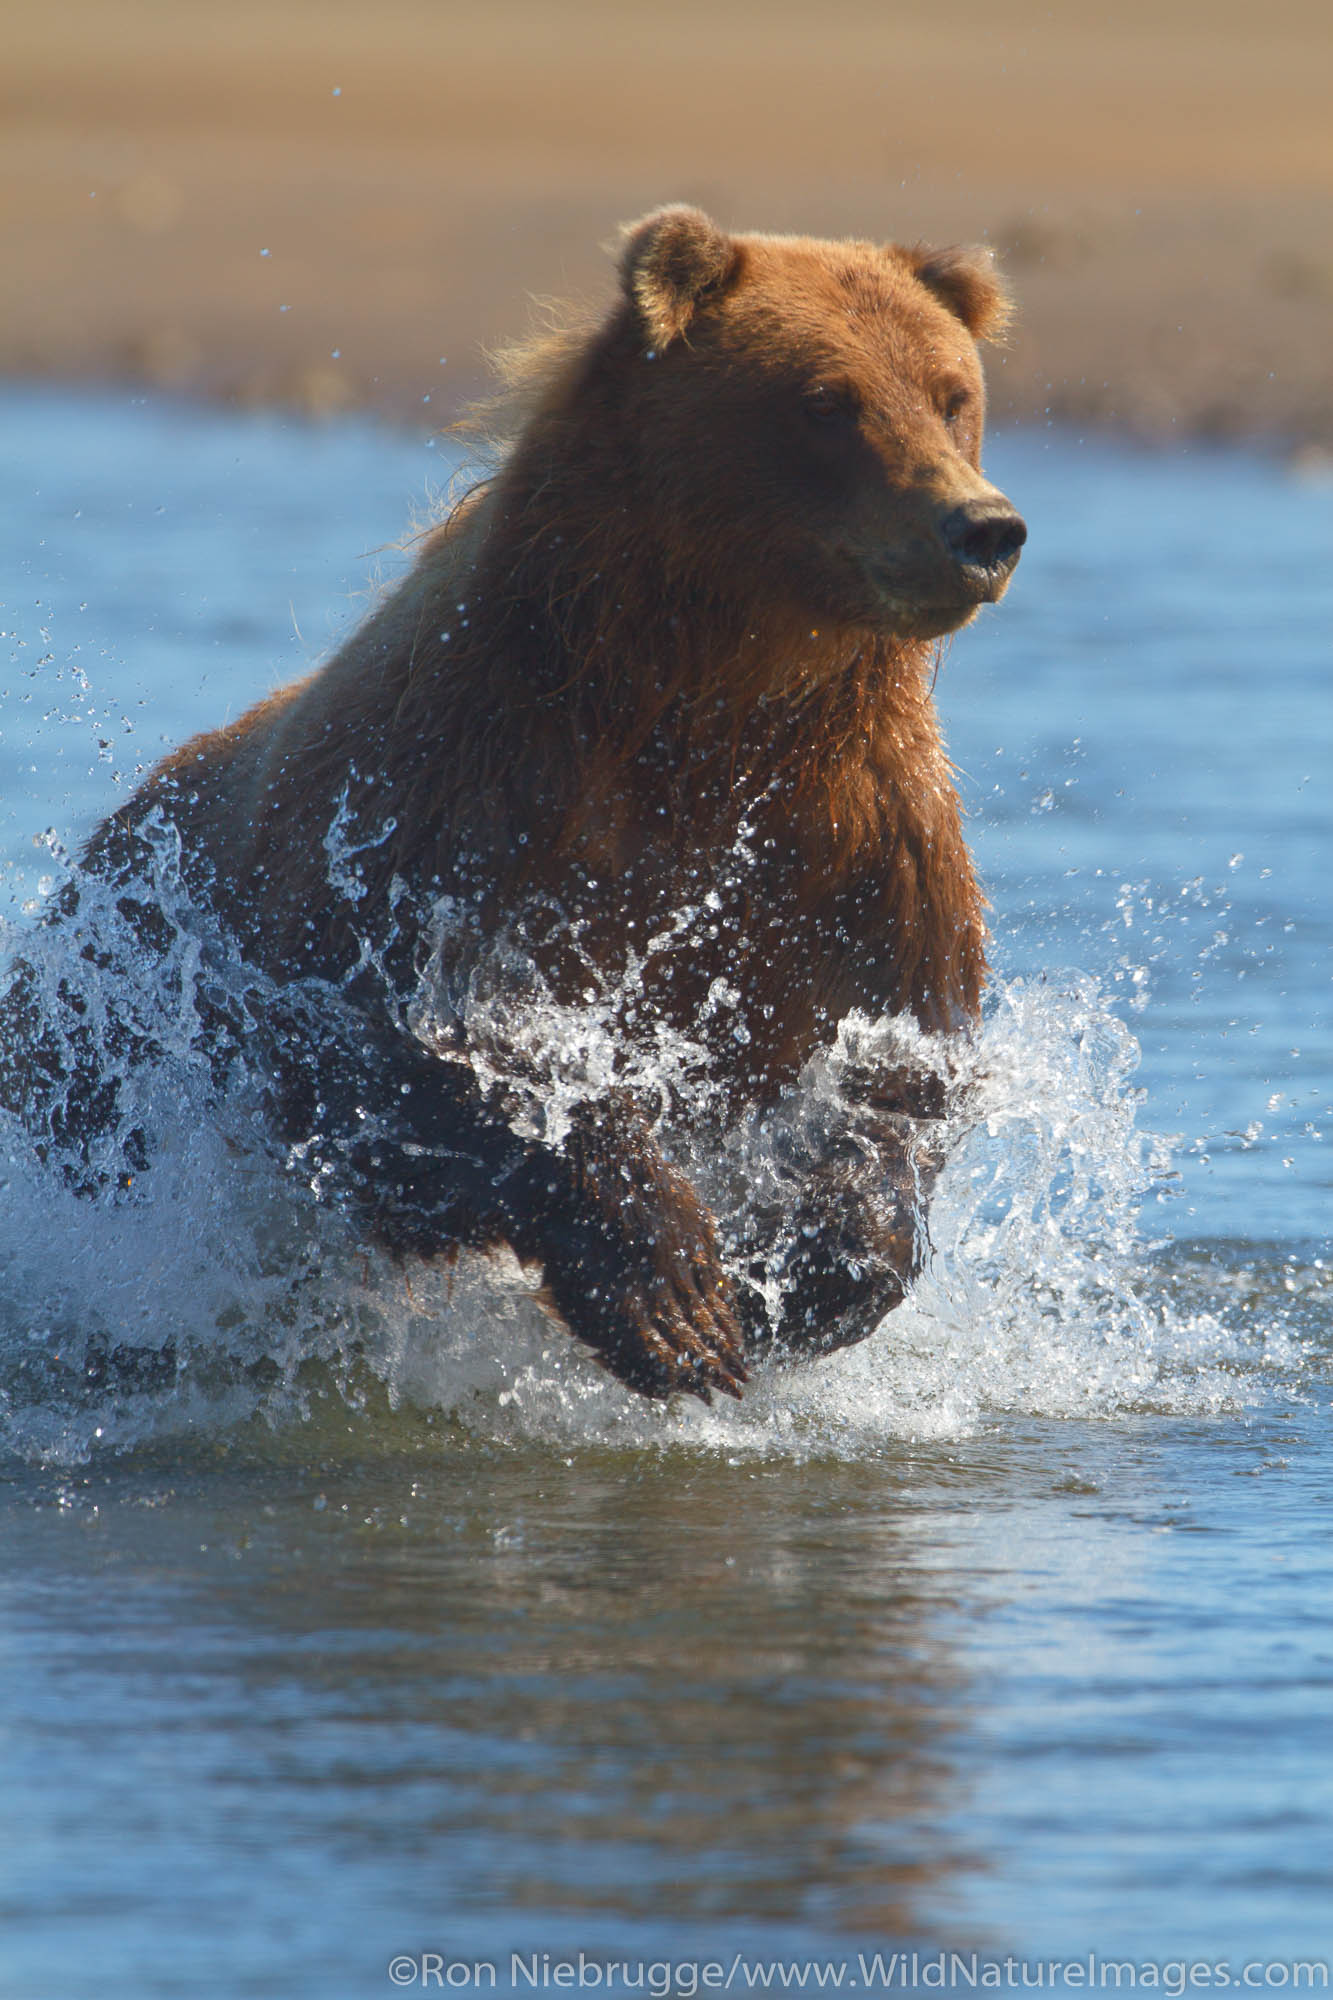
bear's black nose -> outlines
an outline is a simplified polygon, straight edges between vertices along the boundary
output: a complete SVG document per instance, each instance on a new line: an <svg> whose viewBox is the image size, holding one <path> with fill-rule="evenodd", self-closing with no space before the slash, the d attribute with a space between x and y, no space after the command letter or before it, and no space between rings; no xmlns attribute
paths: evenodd
<svg viewBox="0 0 1333 2000"><path fill-rule="evenodd" d="M950 511L940 522L940 533L951 553L960 564L995 572L1007 572L1014 567L1027 536L1026 524L1007 502L998 498L983 498L964 503Z"/></svg>

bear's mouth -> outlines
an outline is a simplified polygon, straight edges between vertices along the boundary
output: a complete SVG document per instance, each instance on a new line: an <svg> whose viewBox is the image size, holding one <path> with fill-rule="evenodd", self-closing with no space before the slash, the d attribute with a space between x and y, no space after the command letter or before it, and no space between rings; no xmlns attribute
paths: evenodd
<svg viewBox="0 0 1333 2000"><path fill-rule="evenodd" d="M957 567L959 575L971 595L984 602L996 602L1004 593L1018 564L1018 553L1016 549L1011 556L991 563L959 563Z"/></svg>
<svg viewBox="0 0 1333 2000"><path fill-rule="evenodd" d="M1016 564L1012 562L1002 569L955 565L947 580L957 588L928 595L903 585L902 578L871 574L869 579L878 602L870 622L890 637L927 639L944 636L961 628L975 617L983 605L1000 601Z"/></svg>

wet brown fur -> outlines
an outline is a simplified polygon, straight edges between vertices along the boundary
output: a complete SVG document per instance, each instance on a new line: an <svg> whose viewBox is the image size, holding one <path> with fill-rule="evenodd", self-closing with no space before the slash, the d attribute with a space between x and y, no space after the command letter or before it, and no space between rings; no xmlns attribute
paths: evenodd
<svg viewBox="0 0 1333 2000"><path fill-rule="evenodd" d="M542 335L504 361L509 438L492 476L423 541L412 570L328 666L170 757L91 843L91 866L131 868L136 829L155 807L180 829L191 878L266 969L281 978L346 975L364 938L388 939L393 888L466 898L488 936L537 899L554 899L580 934L577 960L554 930L532 947L558 994L577 999L590 958L608 977L731 853L748 814L748 873L723 896L722 918L643 972L652 1010L695 1033L713 980L730 980L750 1039L717 1051L734 1108L775 1098L851 1008L910 1012L927 1031L951 1031L976 1017L985 970L983 905L930 692L936 641L969 619L981 599L940 552L939 522L952 507L994 494L979 472L983 392L973 339L999 333L1008 302L987 261L977 254L726 235L693 210L662 211L627 231L619 299L595 327ZM326 837L340 811L361 872L356 903L331 882ZM715 1343L736 1350L735 1322L722 1312Z"/></svg>

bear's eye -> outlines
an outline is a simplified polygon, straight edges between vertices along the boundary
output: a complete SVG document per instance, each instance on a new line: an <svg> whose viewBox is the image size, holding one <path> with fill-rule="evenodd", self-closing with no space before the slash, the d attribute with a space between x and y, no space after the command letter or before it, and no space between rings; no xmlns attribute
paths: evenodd
<svg viewBox="0 0 1333 2000"><path fill-rule="evenodd" d="M804 392L802 403L803 411L808 421L816 427L828 429L846 428L856 425L860 412L859 400L851 389L823 382L810 385Z"/></svg>
<svg viewBox="0 0 1333 2000"><path fill-rule="evenodd" d="M970 395L966 390L958 389L946 393L941 401L940 408L944 422L952 429L966 414L970 405Z"/></svg>

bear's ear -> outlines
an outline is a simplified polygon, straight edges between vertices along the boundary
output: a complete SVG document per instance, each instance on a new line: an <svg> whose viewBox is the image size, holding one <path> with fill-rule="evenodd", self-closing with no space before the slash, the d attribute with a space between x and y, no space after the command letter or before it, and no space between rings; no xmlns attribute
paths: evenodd
<svg viewBox="0 0 1333 2000"><path fill-rule="evenodd" d="M995 340L1003 336L1012 316L1014 302L996 267L994 253L984 245L930 250L918 248L908 254L913 273L963 324L976 339Z"/></svg>
<svg viewBox="0 0 1333 2000"><path fill-rule="evenodd" d="M740 258L740 246L702 212L691 207L673 206L660 209L624 227L620 271L625 293L636 306L655 345L663 348L685 331L704 292L723 285L735 274Z"/></svg>

